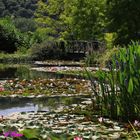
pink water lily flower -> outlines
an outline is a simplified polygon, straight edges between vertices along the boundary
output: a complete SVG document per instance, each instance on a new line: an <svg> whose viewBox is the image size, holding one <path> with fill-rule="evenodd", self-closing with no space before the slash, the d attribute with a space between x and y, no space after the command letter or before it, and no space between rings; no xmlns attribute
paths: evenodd
<svg viewBox="0 0 140 140"><path fill-rule="evenodd" d="M75 140L83 140L83 138L81 137L76 136L74 139Z"/></svg>
<svg viewBox="0 0 140 140"><path fill-rule="evenodd" d="M4 91L4 87L0 87L0 92Z"/></svg>

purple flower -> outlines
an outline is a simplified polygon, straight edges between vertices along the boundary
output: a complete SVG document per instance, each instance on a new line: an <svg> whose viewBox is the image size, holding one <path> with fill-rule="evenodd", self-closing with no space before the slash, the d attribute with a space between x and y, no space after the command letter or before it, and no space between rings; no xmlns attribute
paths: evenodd
<svg viewBox="0 0 140 140"><path fill-rule="evenodd" d="M10 134L10 132L5 132L2 134L6 137L8 137Z"/></svg>
<svg viewBox="0 0 140 140"><path fill-rule="evenodd" d="M119 63L117 59L116 62L116 69L119 69Z"/></svg>
<svg viewBox="0 0 140 140"><path fill-rule="evenodd" d="M7 131L9 132L5 132L2 134L6 137L22 137L24 135L19 133L18 133L15 131Z"/></svg>

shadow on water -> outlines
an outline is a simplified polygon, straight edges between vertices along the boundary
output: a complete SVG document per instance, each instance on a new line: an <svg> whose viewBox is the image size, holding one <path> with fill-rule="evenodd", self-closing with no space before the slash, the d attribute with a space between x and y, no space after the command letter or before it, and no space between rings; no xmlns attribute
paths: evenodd
<svg viewBox="0 0 140 140"><path fill-rule="evenodd" d="M0 80L12 79L16 78L23 79L31 79L44 78L42 79L46 78L49 79L54 78L58 79L59 78L82 78L79 76L69 75L61 74L57 74L53 72L47 72L32 70L31 69L32 66L26 65L0 65Z"/></svg>

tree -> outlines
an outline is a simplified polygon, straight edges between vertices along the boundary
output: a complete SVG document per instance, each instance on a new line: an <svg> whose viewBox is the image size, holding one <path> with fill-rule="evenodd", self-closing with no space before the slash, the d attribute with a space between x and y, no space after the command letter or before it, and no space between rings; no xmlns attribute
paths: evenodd
<svg viewBox="0 0 140 140"><path fill-rule="evenodd" d="M99 38L102 33L103 36L103 31L105 23L105 15L104 17L105 9L105 0L85 0L87 1L79 0L74 0L72 1L68 0L64 0L65 2L65 10L63 15L62 13L62 18L69 26L71 30L71 34L75 39L86 40L91 40Z"/></svg>
<svg viewBox="0 0 140 140"><path fill-rule="evenodd" d="M22 8L18 11L17 15L20 17L30 18L34 15L33 14L32 10L28 9L30 10L24 9L26 8Z"/></svg>
<svg viewBox="0 0 140 140"><path fill-rule="evenodd" d="M0 0L0 16L2 16L4 9L5 11L5 6L2 1L3 0Z"/></svg>
<svg viewBox="0 0 140 140"><path fill-rule="evenodd" d="M3 51L8 53L12 53L16 51L21 47L27 48L29 43L29 42L26 41L28 36L27 35L22 33L17 29L16 28L12 22L10 18L5 19L7 18L3 19L1 19L0 22L0 51Z"/></svg>
<svg viewBox="0 0 140 140"><path fill-rule="evenodd" d="M38 3L38 8L35 14L35 21L37 22L39 26L38 31L44 32L44 37L46 34L46 37L50 40L54 39L58 39L60 36L60 32L62 31L61 26L62 28L61 24L62 26L63 21L60 20L60 14L62 13L63 9L63 0L49 0L48 2L44 2L41 0Z"/></svg>
<svg viewBox="0 0 140 140"><path fill-rule="evenodd" d="M87 40L91 40L97 38L102 32L104 25L104 13L105 7L104 9L105 4L105 0L97 0L99 1L93 0L85 0L87 1L79 0L50 0L46 3L41 0L38 3L38 8L35 15L36 15L36 20L40 26L41 26L45 29L46 29L48 36L50 36L56 39L72 39Z"/></svg>
<svg viewBox="0 0 140 140"><path fill-rule="evenodd" d="M17 28L22 32L30 32L28 31L33 32L36 30L36 25L34 20L33 19L25 18L15 18L13 22L16 28Z"/></svg>
<svg viewBox="0 0 140 140"><path fill-rule="evenodd" d="M36 3L37 5L38 0L0 0L0 17L10 16L19 17L23 17L32 18L34 15L34 11L35 11L37 7Z"/></svg>
<svg viewBox="0 0 140 140"><path fill-rule="evenodd" d="M114 32L118 35L117 36L115 40L115 44L121 44L125 45L129 43L130 43L131 39L132 40L136 41L139 40L140 36L140 17L139 19L140 11L140 1L138 0L109 0L107 1L108 15L108 22L109 20L108 26L109 32Z"/></svg>

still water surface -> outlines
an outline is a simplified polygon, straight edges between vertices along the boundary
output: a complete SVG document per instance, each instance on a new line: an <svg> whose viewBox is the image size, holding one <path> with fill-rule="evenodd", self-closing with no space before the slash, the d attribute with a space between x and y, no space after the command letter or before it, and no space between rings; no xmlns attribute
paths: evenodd
<svg viewBox="0 0 140 140"><path fill-rule="evenodd" d="M25 112L34 111L32 112L41 111L52 111L58 108L65 107L71 104L76 104L78 105L83 99L80 97L68 97L63 98L61 97L51 98L47 97L49 98L37 99L32 99L26 98L22 99L18 98L8 98L6 99L0 98L0 115L5 115L3 116L16 112ZM46 78L50 78L48 79L55 78L69 78L72 76L69 76L61 74L50 73L46 72L42 72L34 70L31 70L32 65L6 65L0 64L0 82L2 82L4 80L16 78L23 79L27 79Z"/></svg>
<svg viewBox="0 0 140 140"><path fill-rule="evenodd" d="M62 97L58 96L60 97L51 97L35 98L26 98L28 97L22 98L9 98L11 97L4 98L0 98L0 115L6 116L7 115L17 112L31 112L31 111L35 112L40 111L51 112L61 108L67 108L68 106L73 104L78 105L83 101L84 101L88 98L83 96L77 97Z"/></svg>
<svg viewBox="0 0 140 140"><path fill-rule="evenodd" d="M32 67L33 69L34 65L8 65L0 64L0 80L11 79L15 78L24 79L30 79L45 78L50 78L48 79L55 78L80 78L79 76L67 75L61 74L57 74L53 72L49 72L39 71L31 69Z"/></svg>

